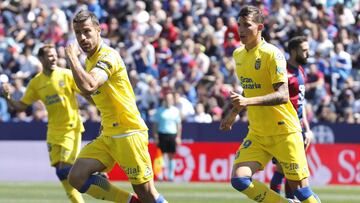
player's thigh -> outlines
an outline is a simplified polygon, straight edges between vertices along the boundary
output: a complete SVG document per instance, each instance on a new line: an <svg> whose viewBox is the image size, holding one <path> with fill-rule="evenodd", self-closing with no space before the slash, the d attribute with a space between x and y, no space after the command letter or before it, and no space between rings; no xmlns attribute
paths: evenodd
<svg viewBox="0 0 360 203"><path fill-rule="evenodd" d="M105 171L106 172L110 171L113 167L115 163L115 161L111 155L110 152L110 148L108 142L109 139L111 139L110 137L100 136L94 140L83 147L83 148L78 156L77 160L74 164L79 166L83 165L87 165L92 166L93 169L94 167L95 172L101 172ZM93 161L84 161L89 159L91 160L95 160ZM100 163L102 164L97 164Z"/></svg>
<svg viewBox="0 0 360 203"><path fill-rule="evenodd" d="M250 177L260 169L261 167L260 163L256 162L242 162L233 165L232 173L231 177Z"/></svg>
<svg viewBox="0 0 360 203"><path fill-rule="evenodd" d="M66 131L61 133L62 138L57 140L50 143L48 143L48 148L51 164L53 166L58 165L58 163L67 164L72 165L75 161L76 157L78 154L80 150L81 142L81 135L80 131L76 130L69 130L71 131ZM57 135L53 135L51 136L55 136Z"/></svg>
<svg viewBox="0 0 360 203"><path fill-rule="evenodd" d="M305 153L303 139L301 133L292 133L292 134L280 136L276 137L276 145L271 149L275 158L276 158L282 169L285 176L288 180L299 181L309 176L309 172Z"/></svg>
<svg viewBox="0 0 360 203"><path fill-rule="evenodd" d="M266 151L264 146L263 143L263 139L266 139L266 137L260 137L249 133L243 141L238 150L236 154L234 162L234 166L235 166L241 163L250 163L255 162L259 164L260 165L259 169L263 169L270 160L272 156Z"/></svg>
<svg viewBox="0 0 360 203"><path fill-rule="evenodd" d="M151 161L150 156L148 150L148 136L146 131L142 132L137 132L130 136L118 138L114 137L110 140L111 152L112 156L127 175L131 183L137 185L145 183L153 179L153 175Z"/></svg>
<svg viewBox="0 0 360 203"><path fill-rule="evenodd" d="M106 167L103 163L96 159L90 158L78 158L72 167L71 171L70 172L71 176L79 178L83 177L86 178L92 174L96 172L103 171L107 168Z"/></svg>

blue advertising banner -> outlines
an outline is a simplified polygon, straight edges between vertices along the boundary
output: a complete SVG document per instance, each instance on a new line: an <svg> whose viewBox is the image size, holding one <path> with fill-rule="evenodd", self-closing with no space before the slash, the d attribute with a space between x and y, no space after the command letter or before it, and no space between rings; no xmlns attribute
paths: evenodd
<svg viewBox="0 0 360 203"><path fill-rule="evenodd" d="M198 123L183 123L183 139L187 142L241 142L246 135L248 130L247 123L241 123L237 122L233 127L231 131L225 132L219 130L219 123L202 124ZM314 143L360 143L360 125L356 124L348 124L338 123L334 124L326 123L313 123L311 126L315 136ZM40 122L20 123L14 122L0 123L0 140L46 140L46 123ZM83 140L92 140L98 136L100 124L96 123L86 122L84 124L86 129L83 135ZM149 134L151 140L151 123L147 123L150 129Z"/></svg>

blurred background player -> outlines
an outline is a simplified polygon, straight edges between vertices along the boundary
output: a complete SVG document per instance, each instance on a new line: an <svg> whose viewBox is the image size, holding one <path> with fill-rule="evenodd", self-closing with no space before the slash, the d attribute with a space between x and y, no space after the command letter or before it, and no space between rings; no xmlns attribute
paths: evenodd
<svg viewBox="0 0 360 203"><path fill-rule="evenodd" d="M266 42L262 37L262 31L264 28L264 17L262 13L258 8L251 6L245 6L240 10L238 22L239 27L238 30L240 38L244 46L236 49L233 54L236 65L237 75L244 90L244 96L231 91L231 99L233 106L232 110L222 121L220 125L220 129L225 130L230 130L235 121L236 117L241 110L247 108L249 120L249 131L237 152L234 162L231 181L233 187L255 201L269 203L280 202L287 203L292 200L285 199L262 183L252 179L252 175L259 170L263 169L272 157L276 157L283 169L290 186L294 191L296 197L303 203L317 203L318 201L309 186L308 180L309 172L301 135L301 127L295 110L289 100L289 95L287 83L286 61L284 55L273 45Z"/></svg>
<svg viewBox="0 0 360 203"><path fill-rule="evenodd" d="M70 185L67 178L72 165L80 150L81 140L81 133L85 131L79 114L76 93L80 91L76 86L70 70L57 67L57 54L53 45L47 44L40 48L38 53L38 57L42 65L42 71L30 80L23 97L18 101L12 99L10 92L12 87L7 83L3 84L3 92L6 99L10 106L17 111L23 111L34 102L38 100L43 102L48 113L48 122L47 139L48 149L50 157L51 165L56 168L56 174L60 180L70 200L75 203L82 203L84 201L80 193Z"/></svg>
<svg viewBox="0 0 360 203"><path fill-rule="evenodd" d="M116 162L123 169L130 181L135 192L138 196L142 203L160 203L167 202L162 195L158 193L154 185L152 168L150 156L148 150L148 141L147 126L141 117L137 107L134 93L129 80L125 65L118 52L104 43L101 38L100 34L101 32L98 19L91 11L83 10L76 14L73 20L73 26L77 41L81 48L87 55L84 69L79 61L78 56L80 51L77 45L71 43L67 46L65 51L77 85L81 91L91 96L96 106L101 113L102 120L101 124L102 128L100 136L82 149L69 175L70 183L82 193L86 193L98 199L124 203L127 202L139 202L136 196L113 185L106 179L98 175L92 173L111 170Z"/></svg>
<svg viewBox="0 0 360 203"><path fill-rule="evenodd" d="M305 103L305 74L302 65L305 65L307 63L307 59L309 55L309 45L305 36L298 36L291 39L288 44L289 59L287 62L288 84L289 94L290 100L293 106L297 112L298 117L301 123L303 130L305 149L309 146L313 137L313 134L311 130L306 116ZM272 162L276 163L276 168L273 176L270 183L270 188L280 194L281 189L281 185L283 181L284 175L281 168L280 164L274 158ZM285 193L287 198L294 198L294 195L289 186L286 180L285 189Z"/></svg>
<svg viewBox="0 0 360 203"><path fill-rule="evenodd" d="M179 109L174 106L174 94L171 92L169 92L165 95L162 106L157 109L152 121L153 121L153 134L155 141L156 145L160 147L162 153L167 159L165 163L167 163L166 170L168 174L166 178L170 181L174 181L175 169L176 164L174 158L176 152L177 144L181 144L181 131L182 133L181 117ZM164 177L158 176L160 180Z"/></svg>

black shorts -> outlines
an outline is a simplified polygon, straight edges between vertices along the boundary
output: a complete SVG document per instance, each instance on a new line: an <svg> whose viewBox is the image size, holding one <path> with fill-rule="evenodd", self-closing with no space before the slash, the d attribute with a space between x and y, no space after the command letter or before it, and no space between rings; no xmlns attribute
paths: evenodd
<svg viewBox="0 0 360 203"><path fill-rule="evenodd" d="M159 133L159 147L163 153L175 153L176 151L176 134L171 134Z"/></svg>

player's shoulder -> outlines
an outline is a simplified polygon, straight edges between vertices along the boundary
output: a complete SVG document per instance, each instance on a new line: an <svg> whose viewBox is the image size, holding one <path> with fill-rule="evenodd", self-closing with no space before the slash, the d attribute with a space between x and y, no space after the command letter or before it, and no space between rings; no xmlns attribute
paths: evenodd
<svg viewBox="0 0 360 203"><path fill-rule="evenodd" d="M245 51L245 46L243 45L239 46L241 47L236 48L233 52L233 57L237 57L237 56L241 55L241 53Z"/></svg>
<svg viewBox="0 0 360 203"><path fill-rule="evenodd" d="M31 78L27 86L28 87L32 86L38 83L39 83L39 82L41 79L42 72L37 73L34 77Z"/></svg>
<svg viewBox="0 0 360 203"><path fill-rule="evenodd" d="M57 66L54 70L59 73L62 74L71 74L72 73L70 69L66 68L58 67Z"/></svg>
<svg viewBox="0 0 360 203"><path fill-rule="evenodd" d="M73 77L72 72L71 70L67 68L58 67L57 66L54 70L59 77L68 77L72 78Z"/></svg>
<svg viewBox="0 0 360 203"><path fill-rule="evenodd" d="M110 62L119 57L119 53L113 48L104 43L103 42L101 49L100 48L99 60L108 61Z"/></svg>
<svg viewBox="0 0 360 203"><path fill-rule="evenodd" d="M275 59L280 60L285 60L284 54L282 52L278 47L270 43L266 42L264 42L260 48L262 54L265 54L271 56L275 56Z"/></svg>

